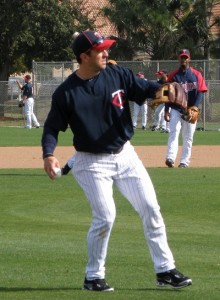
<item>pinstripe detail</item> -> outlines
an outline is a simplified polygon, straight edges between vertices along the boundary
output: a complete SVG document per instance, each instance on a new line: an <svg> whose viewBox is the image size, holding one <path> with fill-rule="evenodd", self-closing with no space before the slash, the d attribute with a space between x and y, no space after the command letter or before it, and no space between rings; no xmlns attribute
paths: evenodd
<svg viewBox="0 0 220 300"><path fill-rule="evenodd" d="M160 211L153 185L147 172L130 143L128 141L121 152L115 155L111 154L93 154L77 151L73 168L73 174L77 181L84 191L90 203L92 211L92 223L89 230L87 238L88 248L88 261L86 269L86 277L90 280L94 278L105 278L105 261L107 253L108 242L116 214L116 210L113 195L113 184L115 184L124 197L125 196L140 216L143 223L145 237L152 257L156 273L163 272L170 269L175 268L172 254L168 246L164 223Z"/></svg>

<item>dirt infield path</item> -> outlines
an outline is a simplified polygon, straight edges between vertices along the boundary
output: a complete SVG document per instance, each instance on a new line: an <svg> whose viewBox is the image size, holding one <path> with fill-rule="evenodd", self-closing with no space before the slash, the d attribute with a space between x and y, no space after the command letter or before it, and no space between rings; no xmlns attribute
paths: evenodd
<svg viewBox="0 0 220 300"><path fill-rule="evenodd" d="M0 169L17 168L43 168L43 165L41 148L40 146L38 147L0 147ZM192 154L190 167L220 167L220 146L193 146L192 150ZM166 150L166 146L136 146L135 148L141 159L146 167L166 167L164 163L165 159ZM57 146L55 153L56 156L59 160L62 167L65 164L67 160L73 153L73 147L67 147ZM176 162L177 166L179 163L179 155Z"/></svg>

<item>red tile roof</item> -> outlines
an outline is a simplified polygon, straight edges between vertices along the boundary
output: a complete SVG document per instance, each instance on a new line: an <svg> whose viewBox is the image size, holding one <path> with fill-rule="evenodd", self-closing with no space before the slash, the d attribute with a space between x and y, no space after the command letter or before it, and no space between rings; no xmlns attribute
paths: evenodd
<svg viewBox="0 0 220 300"><path fill-rule="evenodd" d="M91 19L95 18L95 22L94 23L96 28L94 28L102 34L107 36L112 35L117 36L117 32L114 26L110 22L107 18L103 17L100 12L100 9L108 5L110 1L106 0L85 0L84 2L84 6L86 9L88 13L88 17L92 18Z"/></svg>
<svg viewBox="0 0 220 300"><path fill-rule="evenodd" d="M212 12L215 17L217 16L220 17L220 2L217 2L213 7ZM211 28L211 33L216 36L220 36L220 27L215 25ZM212 19L211 17L210 24L212 24L214 20L213 21L213 17Z"/></svg>
<svg viewBox="0 0 220 300"><path fill-rule="evenodd" d="M95 18L95 29L104 35L110 35L117 36L117 32L114 26L108 19L103 17L100 13L100 9L108 5L110 1L106 0L84 0L84 6L86 9L88 13L88 15L91 19ZM220 2L216 2L218 3L214 4L212 12L213 12L214 16L219 16L220 18ZM215 36L220 36L220 27L215 25L211 29L212 34L217 35ZM210 25L213 21L213 18L211 18L210 23Z"/></svg>

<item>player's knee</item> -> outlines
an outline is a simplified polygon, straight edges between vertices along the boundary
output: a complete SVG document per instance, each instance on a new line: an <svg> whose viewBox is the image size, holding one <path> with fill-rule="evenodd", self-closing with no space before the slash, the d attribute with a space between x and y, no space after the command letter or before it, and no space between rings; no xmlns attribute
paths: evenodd
<svg viewBox="0 0 220 300"><path fill-rule="evenodd" d="M109 229L111 229L113 225L115 220L116 214L115 212L111 212L110 214L109 212L107 216L106 214L106 216L102 218L102 223L106 228L107 229L111 230Z"/></svg>

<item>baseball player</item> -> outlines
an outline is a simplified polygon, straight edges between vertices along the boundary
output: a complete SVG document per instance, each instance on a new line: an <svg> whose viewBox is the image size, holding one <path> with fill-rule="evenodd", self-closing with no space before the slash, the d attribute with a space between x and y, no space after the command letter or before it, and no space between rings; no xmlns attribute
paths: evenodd
<svg viewBox="0 0 220 300"><path fill-rule="evenodd" d="M167 150L165 163L168 167L172 168L174 166L178 151L178 144L180 131L182 128L182 150L179 167L182 168L186 168L190 165L191 152L194 134L196 127L197 122L193 124L187 121L183 120L182 116L183 112L181 106L174 104L165 104L165 120L170 123L170 130ZM194 106L198 107L202 101L202 97L203 93L207 91L207 87L205 83L204 79L201 73L197 70L191 67L190 66L190 53L188 49L184 49L180 51L178 58L180 65L178 69L170 73L168 77L168 82L176 82L182 85L188 98L187 103L188 107Z"/></svg>
<svg viewBox="0 0 220 300"><path fill-rule="evenodd" d="M72 168L74 164L75 160L75 153L74 155L70 157L66 164L65 163L64 167L61 168L61 174L63 175L67 175Z"/></svg>
<svg viewBox="0 0 220 300"><path fill-rule="evenodd" d="M31 76L27 74L27 75L24 76L25 84L22 86L18 80L16 81L18 86L23 92L22 100L24 104L24 109L26 117L26 124L25 128L31 129L32 127L32 121L35 128L39 128L40 126L35 114L34 113L34 107L33 88L31 82Z"/></svg>
<svg viewBox="0 0 220 300"><path fill-rule="evenodd" d="M133 127L136 128L137 124L139 111L141 110L142 120L142 129L145 130L146 130L147 118L147 113L148 109L147 102L146 100L141 106L135 102L134 103L133 120ZM141 71L139 71L136 75L140 78L145 79L145 76L143 72Z"/></svg>
<svg viewBox="0 0 220 300"><path fill-rule="evenodd" d="M169 133L169 122L166 122L164 118L164 112L165 106L164 104L160 104L155 110L155 121L153 126L152 127L152 131L156 131L161 130L161 132ZM154 74L157 76L157 82L161 84L164 84L167 80L168 73L167 70L163 69L164 70L160 70Z"/></svg>
<svg viewBox="0 0 220 300"><path fill-rule="evenodd" d="M61 168L61 174L63 175L67 175L72 168L75 161L75 153L74 155L70 157L66 164L65 163L64 167ZM108 59L107 64L108 65L117 65L117 62L116 61L112 59Z"/></svg>
<svg viewBox="0 0 220 300"><path fill-rule="evenodd" d="M72 170L72 174L83 190L90 204L92 213L92 222L87 237L87 243L88 259L85 274L83 289L91 291L111 291L115 290L105 281L105 265L109 239L116 215L116 210L113 195L113 183L127 199L140 216L143 224L145 237L149 247L155 270L158 286L170 285L174 288L182 288L191 284L192 280L176 270L173 256L167 241L165 226L152 182L144 166L138 157L130 141L134 133L128 100L135 101L140 105L148 98L153 98L156 90L160 86L158 83L140 79L129 69L116 65L107 65L108 49L117 41L106 38L94 31L86 31L75 36L72 47L80 67L72 74L57 88L52 97L51 109L45 122L42 138L42 146L45 171L52 180L55 176L54 167L60 167L58 159L53 155L57 143L59 131L65 131L69 125L73 133L73 144L76 150L75 161Z"/></svg>

